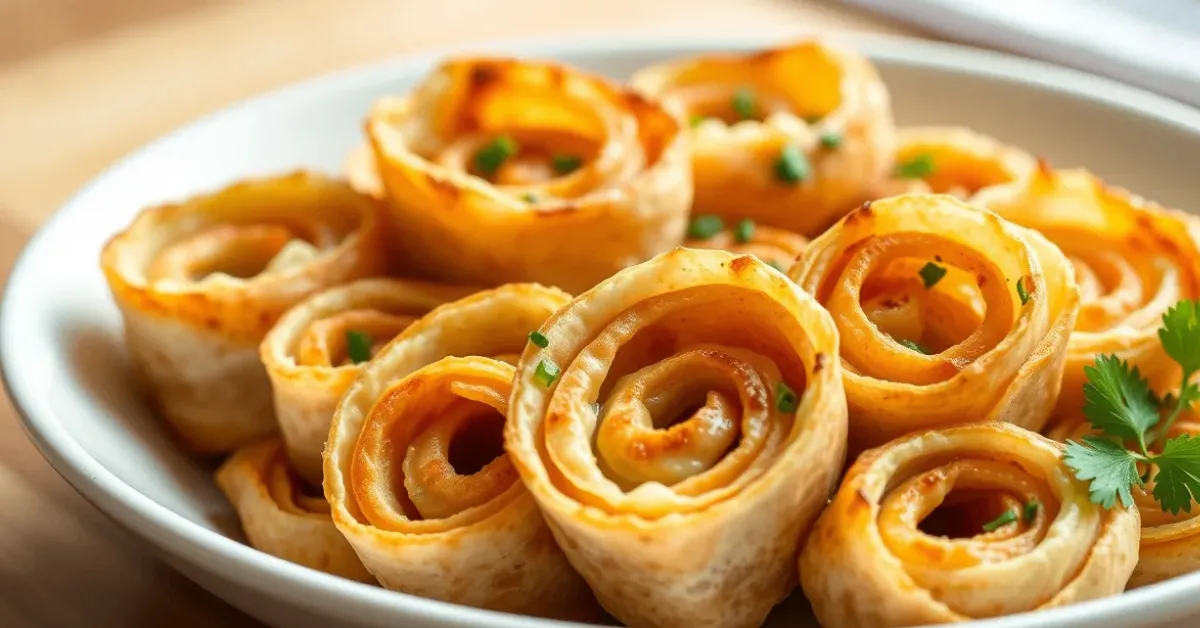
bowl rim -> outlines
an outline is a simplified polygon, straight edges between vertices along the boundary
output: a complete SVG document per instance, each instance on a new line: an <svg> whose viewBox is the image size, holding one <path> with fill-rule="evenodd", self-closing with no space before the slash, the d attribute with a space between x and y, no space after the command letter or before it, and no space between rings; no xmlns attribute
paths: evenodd
<svg viewBox="0 0 1200 628"><path fill-rule="evenodd" d="M41 310L45 301L37 295L37 269L55 254L51 250L64 224L88 207L97 188L115 172L131 168L159 148L244 110L313 93L345 90L401 76L419 75L442 57L455 54L498 54L554 58L564 54L595 57L637 51L669 57L700 49L751 50L810 35L850 45L877 61L938 71L979 76L1041 88L1173 126L1200 138L1200 110L1138 88L1053 64L967 46L888 35L845 33L800 33L747 36L681 35L636 31L495 39L467 45L455 45L354 66L265 92L214 111L135 149L95 176L43 222L15 261L0 303L0 375L24 432L55 471L94 506L170 553L178 553L210 571L266 595L311 608L334 601L377 614L387 613L418 618L430 625L490 626L496 628L545 628L584 625L483 610L387 590L346 580L276 558L193 522L128 485L97 461L69 434L33 381L42 381L15 366L39 368L19 357L30 350L18 324L23 312ZM971 628L1046 628L1132 621L1149 608L1185 607L1173 613L1200 612L1200 601L1187 605L1186 599L1200 597L1199 571L1111 597L1053 609L971 622Z"/></svg>

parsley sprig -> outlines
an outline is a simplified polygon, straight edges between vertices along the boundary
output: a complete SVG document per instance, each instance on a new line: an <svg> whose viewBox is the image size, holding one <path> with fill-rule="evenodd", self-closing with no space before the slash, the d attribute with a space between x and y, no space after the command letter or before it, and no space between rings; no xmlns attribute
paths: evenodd
<svg viewBox="0 0 1200 628"><path fill-rule="evenodd" d="M1099 356L1093 366L1085 367L1084 415L1100 435L1083 436L1082 443L1068 440L1065 461L1079 479L1090 483L1090 499L1106 508L1112 508L1118 499L1126 508L1133 505L1132 486L1145 486L1155 468L1153 496L1164 510L1173 514L1190 511L1193 502L1200 498L1200 437L1185 435L1168 438L1171 427L1185 409L1200 398L1200 389L1190 381L1200 370L1200 301L1182 301L1164 313L1159 339L1166 354L1180 365L1183 377L1179 393L1159 399L1152 393L1149 383L1136 368L1114 355ZM1139 463L1145 467L1144 473L1137 472ZM1155 454L1153 444L1163 443Z"/></svg>

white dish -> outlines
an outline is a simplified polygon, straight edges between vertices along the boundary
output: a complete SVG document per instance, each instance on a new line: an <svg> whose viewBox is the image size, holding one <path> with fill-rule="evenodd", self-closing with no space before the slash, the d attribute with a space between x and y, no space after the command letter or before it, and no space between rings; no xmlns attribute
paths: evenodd
<svg viewBox="0 0 1200 628"><path fill-rule="evenodd" d="M564 624L461 607L366 586L293 565L243 545L235 514L211 480L212 465L179 452L152 416L129 378L118 316L97 265L100 247L145 205L217 188L236 179L304 166L338 173L348 151L360 141L361 121L374 97L406 90L449 50L328 76L230 107L146 146L98 177L50 219L25 250L12 274L0 313L0 354L5 382L29 434L50 463L93 504L156 546L169 562L206 588L263 621L276 626L462 626L524 628ZM1030 61L948 45L889 38L860 38L850 42L874 58L891 90L900 124L960 123L1024 147L1062 166L1084 165L1106 180L1178 208L1200 208L1194 168L1200 163L1200 111L1108 81ZM1185 618L1200 619L1199 572L1109 599L1046 612L971 623L972 628L1151 626ZM664 58L717 49L753 49L774 43L766 40L609 38L476 45L470 50L554 58L617 77ZM813 626L799 591L773 614L769 625Z"/></svg>

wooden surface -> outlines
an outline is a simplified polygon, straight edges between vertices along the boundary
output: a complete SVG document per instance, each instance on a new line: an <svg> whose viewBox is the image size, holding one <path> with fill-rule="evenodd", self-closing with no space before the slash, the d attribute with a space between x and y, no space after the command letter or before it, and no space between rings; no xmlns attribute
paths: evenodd
<svg viewBox="0 0 1200 628"><path fill-rule="evenodd" d="M247 96L320 73L435 46L554 33L652 29L666 33L796 33L825 30L912 34L907 28L833 3L799 0L393 0L386 2L309 0L0 0L0 277L5 277L21 245L55 208L111 162L149 140L196 117ZM258 624L184 579L151 555L146 546L101 515L60 479L26 440L5 399L0 412L0 626L90 627L95 626L254 626Z"/></svg>

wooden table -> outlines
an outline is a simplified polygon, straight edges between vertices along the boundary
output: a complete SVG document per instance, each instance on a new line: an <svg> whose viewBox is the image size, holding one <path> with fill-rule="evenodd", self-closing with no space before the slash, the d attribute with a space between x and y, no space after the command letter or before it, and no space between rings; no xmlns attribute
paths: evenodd
<svg viewBox="0 0 1200 628"><path fill-rule="evenodd" d="M45 218L75 190L123 154L189 120L247 96L323 72L434 46L501 38L572 32L652 29L666 33L799 33L818 29L912 34L906 27L832 3L803 0L399 0L376 2L344 0L242 0L235 2L186 0L10 0L0 4L0 276L6 277L19 248ZM197 587L155 558L147 547L99 514L52 471L21 433L8 403L0 404L0 582L0 626L90 627L95 626L254 626L258 624Z"/></svg>

